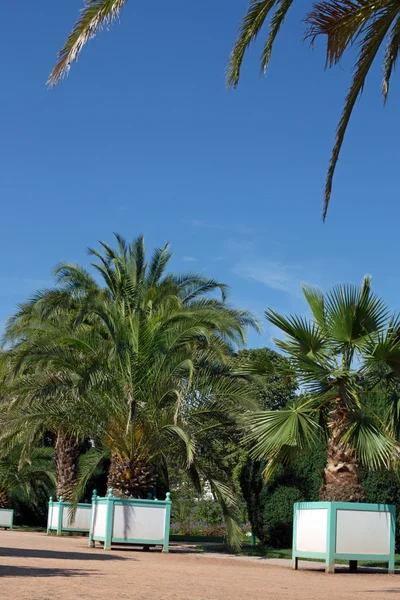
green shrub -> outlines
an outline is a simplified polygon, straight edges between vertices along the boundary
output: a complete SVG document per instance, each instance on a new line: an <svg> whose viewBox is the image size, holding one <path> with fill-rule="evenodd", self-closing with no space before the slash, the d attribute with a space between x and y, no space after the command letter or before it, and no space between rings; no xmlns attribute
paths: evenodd
<svg viewBox="0 0 400 600"><path fill-rule="evenodd" d="M325 459L325 453L322 448L301 455L294 467L278 467L271 479L267 483L263 479L263 471L266 464L248 460L242 470L240 477L241 488L246 502L250 521L257 537L265 544L277 548L290 547L292 542L293 506L294 502L318 500L318 496Z"/></svg>

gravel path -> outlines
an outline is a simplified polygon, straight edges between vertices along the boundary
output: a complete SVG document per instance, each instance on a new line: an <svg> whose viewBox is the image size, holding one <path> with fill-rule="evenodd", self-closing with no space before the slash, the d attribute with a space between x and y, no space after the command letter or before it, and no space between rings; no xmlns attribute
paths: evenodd
<svg viewBox="0 0 400 600"><path fill-rule="evenodd" d="M241 600L245 599L282 600L372 600L391 599L400 594L400 577L377 572L353 574L343 573L328 575L321 571L321 565L303 562L299 571L295 572L290 567L290 562L285 560L236 557L207 553L184 552L178 547L168 554L152 551L147 553L129 548L107 552L100 548L92 549L87 548L87 538L47 536L41 533L30 533L15 531L0 531L0 600L125 600Z"/></svg>

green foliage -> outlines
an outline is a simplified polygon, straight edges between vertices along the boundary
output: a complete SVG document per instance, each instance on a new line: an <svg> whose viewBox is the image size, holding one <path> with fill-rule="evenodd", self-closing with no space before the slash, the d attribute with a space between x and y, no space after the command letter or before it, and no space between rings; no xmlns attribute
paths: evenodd
<svg viewBox="0 0 400 600"><path fill-rule="evenodd" d="M321 476L326 458L325 451L321 447L299 456L296 464L289 467L278 466L269 480L265 481L263 474L265 470L265 463L248 460L244 466L240 475L240 479L243 495L246 500L250 522L257 537L265 544L277 548L290 547L292 538L293 506L294 502L318 500L318 495L322 480Z"/></svg>
<svg viewBox="0 0 400 600"><path fill-rule="evenodd" d="M239 351L233 361L233 364L249 370L252 376L250 383L252 394L255 397L260 408L273 410L284 407L289 401L295 397L295 393L297 386L296 380L290 367L290 363L286 358L269 348L260 348L256 349L244 349Z"/></svg>
<svg viewBox="0 0 400 600"><path fill-rule="evenodd" d="M8 503L15 511L15 524L23 523L27 525L45 525L47 517L47 504L50 495L54 495L55 487L55 470L53 458L53 449L41 447L34 448L29 458L22 458L21 453L21 446L17 446L0 458L0 490L8 499Z"/></svg>

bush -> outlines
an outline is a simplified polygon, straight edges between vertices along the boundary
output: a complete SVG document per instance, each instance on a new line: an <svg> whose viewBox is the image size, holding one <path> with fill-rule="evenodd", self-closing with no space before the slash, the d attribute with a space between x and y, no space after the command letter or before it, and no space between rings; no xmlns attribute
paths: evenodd
<svg viewBox="0 0 400 600"><path fill-rule="evenodd" d="M267 483L263 479L264 463L248 460L242 470L240 477L241 488L246 502L250 521L257 537L265 544L277 548L290 547L292 542L293 506L294 502L318 500L318 496L325 459L325 453L322 448L302 455L294 467L278 467L271 479Z"/></svg>

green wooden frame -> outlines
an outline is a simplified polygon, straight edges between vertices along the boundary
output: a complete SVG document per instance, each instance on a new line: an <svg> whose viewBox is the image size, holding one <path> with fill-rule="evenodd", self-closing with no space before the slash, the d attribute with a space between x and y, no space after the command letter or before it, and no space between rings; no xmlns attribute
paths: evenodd
<svg viewBox="0 0 400 600"><path fill-rule="evenodd" d="M14 510L12 509L0 509L0 528L4 528L5 530L10 529L8 530L12 530L13 526L14 516ZM1 521L1 513L3 512L11 512L11 526L2 524Z"/></svg>
<svg viewBox="0 0 400 600"><path fill-rule="evenodd" d="M50 497L48 505L49 506L48 517L47 530L47 534L50 534L54 530L59 537L64 532L89 533L90 528L85 528L63 527L62 523L63 513L64 508L68 508L68 509L72 507L72 503L63 501L62 497L60 497L59 501L53 501L53 497ZM51 525L50 520L51 508L56 506L59 508L58 514L58 518L57 527ZM83 508L87 510L91 510L91 505L86 503L79 503L76 508Z"/></svg>
<svg viewBox="0 0 400 600"><path fill-rule="evenodd" d="M395 541L396 519L396 509L395 505L362 503L340 502L305 502L294 504L293 533L293 543L292 556L294 569L298 568L298 558L317 559L321 559L325 561L325 571L333 574L335 570L335 560L346 560L357 563L357 561L371 561L388 563L388 569L389 573L394 573L395 563ZM336 552L336 537L337 515L337 510L347 510L377 512L388 512L390 515L390 538L389 542L390 550L389 554L345 554ZM297 510L327 509L327 533L326 552L304 552L296 550L297 526Z"/></svg>
<svg viewBox="0 0 400 600"><path fill-rule="evenodd" d="M97 497L95 489L92 499L92 506L101 505L106 505L106 513L105 536L97 536L93 535L93 521L96 510L92 510L91 524L89 535L89 547L94 547L96 541L103 542L105 550L109 550L113 544L152 545L162 545L164 552L169 552L169 546L170 522L172 504L169 491L167 492L165 501L161 501L157 499L149 499L145 500L139 499L123 499L114 497L112 491L110 487L107 497L103 498ZM165 517L164 534L163 538L155 540L154 539L120 538L113 537L114 506L127 506L143 506L156 509L161 506L165 508Z"/></svg>

